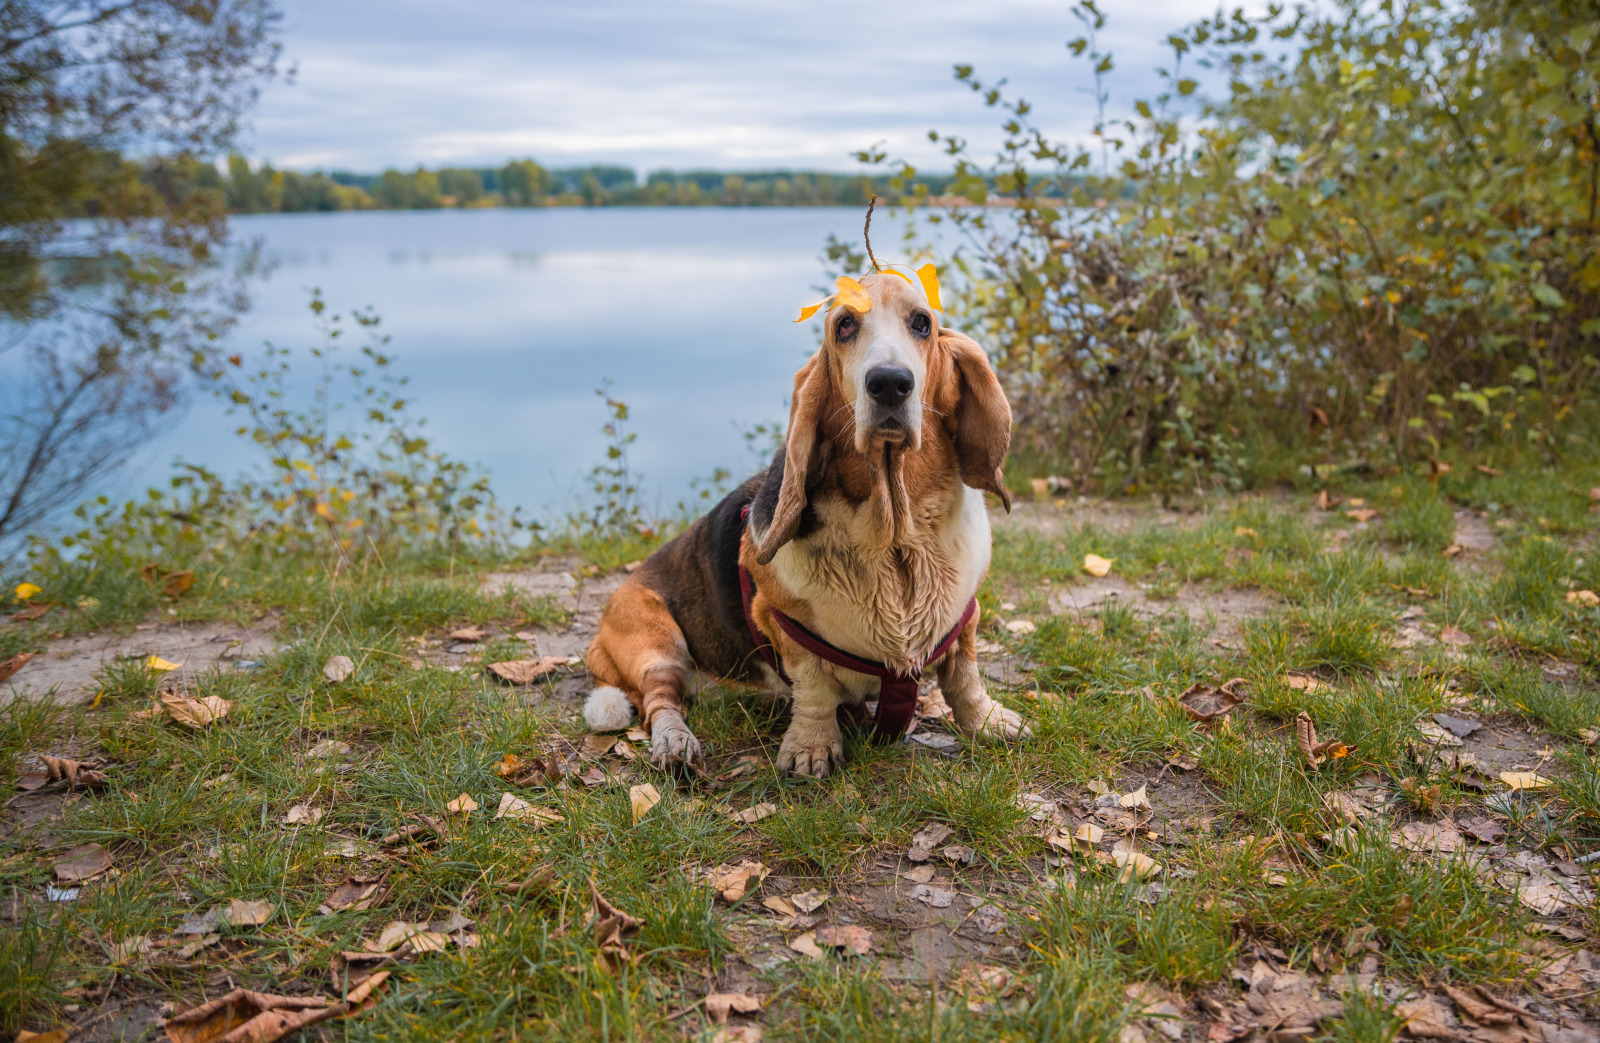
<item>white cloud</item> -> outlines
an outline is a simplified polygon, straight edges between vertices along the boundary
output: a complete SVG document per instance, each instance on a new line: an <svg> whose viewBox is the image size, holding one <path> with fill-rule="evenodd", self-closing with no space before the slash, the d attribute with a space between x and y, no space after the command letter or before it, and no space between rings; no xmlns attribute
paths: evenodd
<svg viewBox="0 0 1600 1043"><path fill-rule="evenodd" d="M1082 138L1091 122L1088 65L1070 60L1063 43L1079 29L1066 3L1029 0L860 4L844 0L762 3L607 0L582 4L343 0L335 4L288 0L286 57L299 65L296 80L267 90L249 144L251 152L287 166L373 170L387 165L499 162L511 155L531 155L550 163L620 162L644 169L700 165L743 168L786 165L849 170L849 152L883 140L893 152L939 163L924 134L933 127L962 134L980 144L996 142L996 115L950 76L955 62L972 63L990 80L1002 77L1037 106L1038 119L1057 133ZM1113 85L1129 95L1154 91L1163 34L1211 10L1199 0L1143 0L1115 11L1101 42L1119 56Z"/></svg>

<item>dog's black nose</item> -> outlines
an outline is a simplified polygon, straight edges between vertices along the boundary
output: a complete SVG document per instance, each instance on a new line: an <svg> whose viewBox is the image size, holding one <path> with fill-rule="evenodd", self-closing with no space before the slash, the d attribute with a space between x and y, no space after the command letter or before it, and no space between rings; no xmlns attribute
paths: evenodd
<svg viewBox="0 0 1600 1043"><path fill-rule="evenodd" d="M896 407L905 402L914 388L914 376L908 369L898 366L876 366L866 373L866 389L869 396L876 402L885 406Z"/></svg>

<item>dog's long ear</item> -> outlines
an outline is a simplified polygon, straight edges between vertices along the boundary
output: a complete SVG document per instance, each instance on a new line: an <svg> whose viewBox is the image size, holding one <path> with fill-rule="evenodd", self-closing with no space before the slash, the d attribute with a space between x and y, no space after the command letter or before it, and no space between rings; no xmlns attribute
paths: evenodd
<svg viewBox="0 0 1600 1043"><path fill-rule="evenodd" d="M1004 483L1002 468L1009 446L1011 427L1011 413L1008 402L985 352L974 340L952 329L941 328L939 336L941 346L950 351L960 381L960 395L955 412L955 443L963 482L970 487L990 492L1000 499L1009 513L1012 500Z"/></svg>
<svg viewBox="0 0 1600 1043"><path fill-rule="evenodd" d="M807 502L806 484L821 447L819 428L828 394L829 375L827 364L820 350L797 372L785 447L783 475L776 506L766 532L757 549L756 562L766 565L782 546L794 538Z"/></svg>

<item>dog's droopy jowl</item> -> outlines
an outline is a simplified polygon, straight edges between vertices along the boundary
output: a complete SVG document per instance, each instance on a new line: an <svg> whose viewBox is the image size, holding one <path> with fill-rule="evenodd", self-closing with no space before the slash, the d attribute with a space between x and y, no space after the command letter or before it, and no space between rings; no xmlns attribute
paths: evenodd
<svg viewBox="0 0 1600 1043"><path fill-rule="evenodd" d="M787 442L766 471L753 477L682 534L659 549L611 596L585 661L599 683L585 706L585 718L596 731L620 729L637 709L659 765L700 759L701 745L685 722L683 696L691 671L767 686L792 698L793 717L780 745L779 768L820 777L843 763L839 711L878 696L880 680L808 650L790 634L795 623L831 647L903 675L931 667L962 731L1010 740L1028 733L1018 715L989 698L976 662L977 611L971 613L943 654L927 662L962 620L989 566L991 538L983 493L991 492L1010 507L1001 472L1010 437L1010 409L986 355L972 339L938 325L926 298L903 277L884 272L861 279L871 307L834 306L828 313L823 346L796 375ZM775 650L779 671L767 665L754 634ZM747 609L741 594L741 566L754 590Z"/></svg>

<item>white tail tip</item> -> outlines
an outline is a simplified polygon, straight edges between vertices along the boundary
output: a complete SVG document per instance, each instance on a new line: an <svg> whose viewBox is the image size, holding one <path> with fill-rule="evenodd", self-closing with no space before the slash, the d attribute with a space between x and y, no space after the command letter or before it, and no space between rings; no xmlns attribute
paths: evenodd
<svg viewBox="0 0 1600 1043"><path fill-rule="evenodd" d="M613 732L626 729L632 723L634 710L625 692L615 687L603 686L591 691L584 704L583 715L588 727L594 732Z"/></svg>

